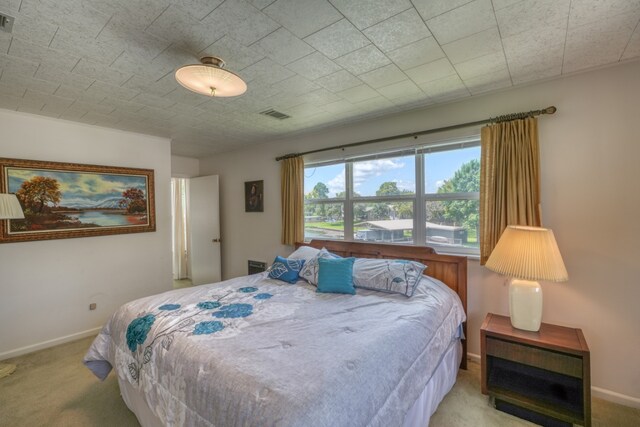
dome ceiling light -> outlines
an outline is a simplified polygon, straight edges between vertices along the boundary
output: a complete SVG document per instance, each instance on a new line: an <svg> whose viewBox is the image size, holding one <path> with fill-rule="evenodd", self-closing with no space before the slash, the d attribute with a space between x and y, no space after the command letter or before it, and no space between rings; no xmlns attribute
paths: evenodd
<svg viewBox="0 0 640 427"><path fill-rule="evenodd" d="M182 86L196 93L214 97L231 97L241 95L247 90L247 85L239 76L228 70L224 69L225 63L223 60L217 57L203 57L200 64L189 65L181 67L176 71L175 78Z"/></svg>

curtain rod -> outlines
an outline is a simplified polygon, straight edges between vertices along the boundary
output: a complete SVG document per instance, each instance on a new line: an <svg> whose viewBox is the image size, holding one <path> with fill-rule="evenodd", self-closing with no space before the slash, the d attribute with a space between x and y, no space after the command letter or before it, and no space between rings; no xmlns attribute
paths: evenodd
<svg viewBox="0 0 640 427"><path fill-rule="evenodd" d="M392 136L379 138L336 146L323 148L299 153L292 153L277 157L276 161L287 159L320 152L349 148L358 146L387 141L413 137L415 140L419 136L425 135L433 133L447 131L490 123L496 123L532 117L544 114L553 114L558 110L554 105L541 110L534 110L526 112L514 113L477 121L448 126L432 129Z"/></svg>

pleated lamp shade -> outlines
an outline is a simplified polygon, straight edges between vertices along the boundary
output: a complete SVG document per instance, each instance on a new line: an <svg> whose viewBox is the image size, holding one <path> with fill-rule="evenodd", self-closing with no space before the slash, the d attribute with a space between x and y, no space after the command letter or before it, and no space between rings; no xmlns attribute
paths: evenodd
<svg viewBox="0 0 640 427"><path fill-rule="evenodd" d="M558 247L552 230L538 227L518 226L507 226L486 263L486 267L498 273L516 278L535 281L539 280L557 282L568 281L568 274Z"/></svg>
<svg viewBox="0 0 640 427"><path fill-rule="evenodd" d="M194 92L205 95L215 97L231 97L243 94L247 89L247 85L238 75L228 70L224 69L224 61L216 57L205 57L201 59L201 64L183 66L176 71L175 76L176 80L184 87Z"/></svg>
<svg viewBox="0 0 640 427"><path fill-rule="evenodd" d="M24 214L20 204L15 194L0 194L0 219L20 219L24 218Z"/></svg>

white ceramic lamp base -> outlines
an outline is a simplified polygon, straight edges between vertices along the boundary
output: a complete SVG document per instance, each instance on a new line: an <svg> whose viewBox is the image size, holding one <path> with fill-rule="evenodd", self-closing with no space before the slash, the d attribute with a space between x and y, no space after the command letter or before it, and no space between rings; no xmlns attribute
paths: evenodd
<svg viewBox="0 0 640 427"><path fill-rule="evenodd" d="M509 288L509 306L511 323L514 328L530 331L539 331L541 322L543 301L541 285L536 281L523 280L513 278Z"/></svg>

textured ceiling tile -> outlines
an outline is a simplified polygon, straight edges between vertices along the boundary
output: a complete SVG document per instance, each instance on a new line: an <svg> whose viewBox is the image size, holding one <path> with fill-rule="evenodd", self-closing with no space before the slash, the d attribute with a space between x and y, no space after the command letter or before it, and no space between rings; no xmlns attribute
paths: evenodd
<svg viewBox="0 0 640 427"><path fill-rule="evenodd" d="M9 53L8 52L12 37L11 35L3 32L0 32L0 53L5 54Z"/></svg>
<svg viewBox="0 0 640 427"><path fill-rule="evenodd" d="M217 26L207 25L196 19L178 7L170 6L146 29L148 33L171 42L179 47L195 53L199 52L224 35L224 29Z"/></svg>
<svg viewBox="0 0 640 427"><path fill-rule="evenodd" d="M594 23L600 21L603 16L612 16L630 12L631 13L640 8L640 0L572 0L570 14L570 26L578 26L590 23Z"/></svg>
<svg viewBox="0 0 640 427"><path fill-rule="evenodd" d="M115 98L107 97L100 104L118 111L120 111L126 114L133 113L137 112L145 106L139 103L124 100Z"/></svg>
<svg viewBox="0 0 640 427"><path fill-rule="evenodd" d="M483 75L492 73L507 68L506 60L502 51L501 51L490 54L454 65L456 70L465 83L467 79L471 79Z"/></svg>
<svg viewBox="0 0 640 427"><path fill-rule="evenodd" d="M206 26L212 28L218 28L246 46L248 46L266 36L278 28L280 26L265 14L257 9L245 0L237 0L233 1L226 1L201 21Z"/></svg>
<svg viewBox="0 0 640 427"><path fill-rule="evenodd" d="M320 86L315 83L310 81L299 75L293 75L293 76L279 82L274 85L277 88L289 94L302 94L306 92L312 91L320 88Z"/></svg>
<svg viewBox="0 0 640 427"><path fill-rule="evenodd" d="M225 0L172 0L174 4L175 4L199 20L203 19L205 17L221 4Z"/></svg>
<svg viewBox="0 0 640 427"><path fill-rule="evenodd" d="M284 28L280 28L257 42L251 46L255 50L263 53L278 63L282 65L288 64L314 52L313 48Z"/></svg>
<svg viewBox="0 0 640 427"><path fill-rule="evenodd" d="M331 0L332 4L358 28L362 30L371 26L412 7L410 0L388 0L384 1L374 0L360 0L356 1L350 0Z"/></svg>
<svg viewBox="0 0 640 427"><path fill-rule="evenodd" d="M512 85L509 71L506 67L499 69L495 69L487 74L477 76L472 78L464 79L464 83L473 95L485 92L489 90L502 88Z"/></svg>
<svg viewBox="0 0 640 427"><path fill-rule="evenodd" d="M192 107L198 106L206 102L208 98L206 96L192 92L180 86L173 91L165 95L164 97L175 102Z"/></svg>
<svg viewBox="0 0 640 427"><path fill-rule="evenodd" d="M95 62L99 62L108 65L112 63L123 51L123 46L98 40L92 37L88 37L82 34L76 33L60 28L51 42L50 47L59 51L71 53L76 56L90 59Z"/></svg>
<svg viewBox="0 0 640 427"><path fill-rule="evenodd" d="M496 11L510 6L514 4L523 1L521 0L492 0L493 6Z"/></svg>
<svg viewBox="0 0 640 427"><path fill-rule="evenodd" d="M576 27L570 27L567 36L563 68L563 73L576 71L618 61L622 56L635 29L640 15L640 10L634 13L627 13L603 19L599 22Z"/></svg>
<svg viewBox="0 0 640 427"><path fill-rule="evenodd" d="M81 89L75 86L61 85L54 94L58 96L66 98L75 99L79 102L85 103L88 105L97 104L104 100L106 94L95 91L90 92Z"/></svg>
<svg viewBox="0 0 640 427"><path fill-rule="evenodd" d="M640 26L638 26L632 36L625 50L621 59L624 60L632 59L640 56Z"/></svg>
<svg viewBox="0 0 640 427"><path fill-rule="evenodd" d="M353 111L357 108L353 104L346 100L340 99L342 100L323 105L323 110L336 114L341 114Z"/></svg>
<svg viewBox="0 0 640 427"><path fill-rule="evenodd" d="M444 57L445 55L441 48L432 36L426 38L387 53L387 56L401 69L406 70Z"/></svg>
<svg viewBox="0 0 640 427"><path fill-rule="evenodd" d="M362 81L345 70L341 70L337 72L320 78L315 81L315 82L332 92L337 92L351 88L362 84Z"/></svg>
<svg viewBox="0 0 640 427"><path fill-rule="evenodd" d="M409 9L382 22L364 30L364 34L375 43L377 47L386 52L394 50L411 43L422 39L431 35L424 22L414 9Z"/></svg>
<svg viewBox="0 0 640 427"><path fill-rule="evenodd" d="M88 113L88 109L84 109L82 105L76 102L62 113L59 118L74 121L78 121L81 117Z"/></svg>
<svg viewBox="0 0 640 427"><path fill-rule="evenodd" d="M52 23L44 17L38 16L34 16L23 13L17 13L12 16L15 18L12 33L14 36L29 42L45 46L49 45L58 28L58 25ZM4 9L0 6L0 11L7 11Z"/></svg>
<svg viewBox="0 0 640 427"><path fill-rule="evenodd" d="M97 10L82 0L67 0L63 1L55 0L23 0L20 7L20 11L28 15L46 17L46 19L58 25L74 31L95 37L110 19L110 15L102 13Z"/></svg>
<svg viewBox="0 0 640 427"><path fill-rule="evenodd" d="M265 8L276 1L277 0L250 0L253 6L261 10Z"/></svg>
<svg viewBox="0 0 640 427"><path fill-rule="evenodd" d="M9 110L13 110L15 111L18 107L20 105L21 97L17 97L12 95L5 95L3 94L0 98L0 108Z"/></svg>
<svg viewBox="0 0 640 427"><path fill-rule="evenodd" d="M96 39L97 41L119 46L131 55L139 57L139 61L150 61L163 51L170 45L169 41L160 38L146 32L139 28L125 22L114 19L112 19L105 27Z"/></svg>
<svg viewBox="0 0 640 427"><path fill-rule="evenodd" d="M69 55L62 52L39 45L26 42L14 37L9 52L9 56L14 56L31 61L35 61L40 62L41 66L49 66L58 68L69 71L76 65L80 58L76 56Z"/></svg>
<svg viewBox="0 0 640 427"><path fill-rule="evenodd" d="M381 96L376 97L367 99L359 102L354 103L360 112L371 113L377 113L374 115L384 115L397 110L396 106L392 102L385 98Z"/></svg>
<svg viewBox="0 0 640 427"><path fill-rule="evenodd" d="M110 115L105 115L90 111L78 121L93 125L99 126L110 127L116 125L120 119L116 117L108 116Z"/></svg>
<svg viewBox="0 0 640 427"><path fill-rule="evenodd" d="M85 91L89 94L94 93L98 96L101 95L113 97L126 100L130 100L138 95L140 93L138 91L129 88L116 86L106 83L100 81L96 81Z"/></svg>
<svg viewBox="0 0 640 427"><path fill-rule="evenodd" d="M566 29L567 23L566 19L562 20L508 37L502 38L502 42L508 61L525 56L530 58L532 63L538 56L546 51L550 46L554 46L560 44L564 45L567 31Z"/></svg>
<svg viewBox="0 0 640 427"><path fill-rule="evenodd" d="M0 0L0 7L2 11L14 13L18 11L22 0Z"/></svg>
<svg viewBox="0 0 640 427"><path fill-rule="evenodd" d="M341 67L334 62L327 58L319 52L315 52L288 65L287 68L310 80L314 80L341 70Z"/></svg>
<svg viewBox="0 0 640 427"><path fill-rule="evenodd" d="M419 87L409 80L399 82L377 89L378 92L387 98L391 100L401 98L416 97L420 97L424 98L426 96Z"/></svg>
<svg viewBox="0 0 640 427"><path fill-rule="evenodd" d="M304 41L308 43L331 59L336 58L363 47L371 42L345 18L305 38Z"/></svg>
<svg viewBox="0 0 640 427"><path fill-rule="evenodd" d="M459 94L463 94L470 97L470 93L459 77L460 76L454 74L446 77L426 82L418 85L430 98L439 99L445 98Z"/></svg>
<svg viewBox="0 0 640 427"><path fill-rule="evenodd" d="M321 88L303 96L305 102L317 105L323 105L343 100L341 97L331 92L324 88Z"/></svg>
<svg viewBox="0 0 640 427"><path fill-rule="evenodd" d="M450 11L471 2L473 0L412 0L413 4L424 20L430 19Z"/></svg>
<svg viewBox="0 0 640 427"><path fill-rule="evenodd" d="M374 98L380 97L379 93L365 84L338 92L341 97L350 102L355 103Z"/></svg>
<svg viewBox="0 0 640 427"><path fill-rule="evenodd" d="M359 78L369 85L371 87L375 89L395 83L407 80L407 76L394 64L390 64L388 65L366 73L359 75Z"/></svg>
<svg viewBox="0 0 640 427"><path fill-rule="evenodd" d="M4 53L0 53L0 67L3 71L3 75L5 73L15 74L19 76L33 76L38 68L38 63L31 60L27 60L19 58L12 57Z"/></svg>
<svg viewBox="0 0 640 427"><path fill-rule="evenodd" d="M215 56L221 58L225 61L227 68L234 71L238 71L263 59L265 55L256 49L246 47L229 36L224 36L201 52L198 56Z"/></svg>
<svg viewBox="0 0 640 427"><path fill-rule="evenodd" d="M22 98L21 97L25 94L26 90L26 86L22 85L18 85L9 83L5 83L0 81L0 93L3 96L8 95Z"/></svg>
<svg viewBox="0 0 640 427"><path fill-rule="evenodd" d="M373 45L369 45L363 48L362 48L336 59L335 61L344 68L354 74L357 75L367 72L385 65L389 64L390 60L378 49Z"/></svg>
<svg viewBox="0 0 640 427"><path fill-rule="evenodd" d="M542 72L552 68L562 68L564 53L564 43L553 45L548 46L543 50L538 50L534 56L528 54L532 51L514 51L507 55L507 61L509 66L509 70L513 73L524 74L522 73L530 74L538 71Z"/></svg>
<svg viewBox="0 0 640 427"><path fill-rule="evenodd" d="M431 19L426 22L429 29L440 44L446 44L490 28L495 27L496 21L492 5L490 0L476 0Z"/></svg>
<svg viewBox="0 0 640 427"><path fill-rule="evenodd" d="M52 82L38 79L27 76L14 75L7 73L3 73L0 81L5 84L24 87L45 94L52 94L56 91L60 84L56 82Z"/></svg>
<svg viewBox="0 0 640 427"><path fill-rule="evenodd" d="M258 62L249 66L242 70L242 74L245 81L250 82L256 81L257 84L273 84L290 77L294 75L294 72L283 67L268 58L266 58Z"/></svg>
<svg viewBox="0 0 640 427"><path fill-rule="evenodd" d="M462 39L457 40L451 43L442 46L442 48L452 63L455 64L479 57L491 53L502 50L503 48L500 35L496 26L489 29Z"/></svg>
<svg viewBox="0 0 640 427"><path fill-rule="evenodd" d="M326 0L278 0L273 3L264 9L265 13L288 29L298 37L303 38L341 19L342 15ZM314 13L307 13L312 10Z"/></svg>
<svg viewBox="0 0 640 427"><path fill-rule="evenodd" d="M321 108L315 105L311 104L305 104L301 104L297 106L290 108L288 112L292 117L302 118L312 116L324 111Z"/></svg>
<svg viewBox="0 0 640 427"><path fill-rule="evenodd" d="M107 0L84 0L84 2L104 14L112 17L111 22L116 21L122 23L127 23L138 27L143 30L150 24L171 4L171 0Z"/></svg>
<svg viewBox="0 0 640 427"><path fill-rule="evenodd" d="M146 93L141 93L134 98L130 100L137 103L145 104L143 105L148 106L159 108L166 108L170 107L175 104L175 101L162 97L158 97L158 96Z"/></svg>
<svg viewBox="0 0 640 427"><path fill-rule="evenodd" d="M38 68L34 77L38 79L44 80L71 87L72 86L78 90L83 91L89 87L96 79L86 77L68 72L54 67L48 67L42 66Z"/></svg>
<svg viewBox="0 0 640 427"><path fill-rule="evenodd" d="M438 60L425 64L419 66L405 71L408 76L417 84L422 87L420 84L445 77L457 73L447 58L443 58Z"/></svg>
<svg viewBox="0 0 640 427"><path fill-rule="evenodd" d="M569 14L569 10L570 0L534 0L518 3L495 12L502 37L508 37L526 31L538 28L540 26L545 26L551 23L566 20Z"/></svg>
<svg viewBox="0 0 640 427"><path fill-rule="evenodd" d="M175 89L178 85L174 77L174 73L170 72L164 77L157 81L138 76L134 76L122 86L137 90L141 92L152 94L160 97L165 95Z"/></svg>
<svg viewBox="0 0 640 427"><path fill-rule="evenodd" d="M560 76L562 72L562 64L552 68L546 69L542 69L534 70L526 69L514 70L510 69L511 74L514 85L521 84L536 80L545 79L556 77Z"/></svg>
<svg viewBox="0 0 640 427"><path fill-rule="evenodd" d="M110 67L82 58L72 71L73 74L77 74L88 78L102 81L113 85L120 86L132 76L131 74L124 74Z"/></svg>

